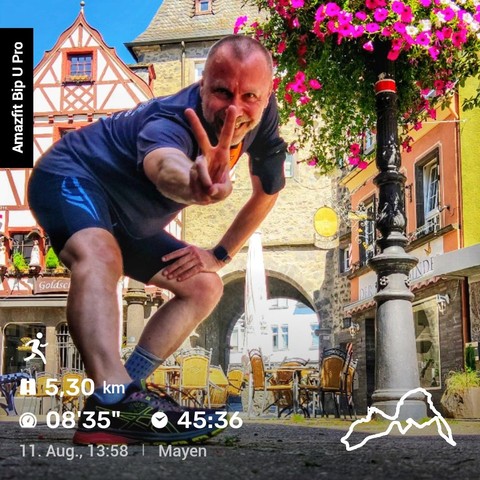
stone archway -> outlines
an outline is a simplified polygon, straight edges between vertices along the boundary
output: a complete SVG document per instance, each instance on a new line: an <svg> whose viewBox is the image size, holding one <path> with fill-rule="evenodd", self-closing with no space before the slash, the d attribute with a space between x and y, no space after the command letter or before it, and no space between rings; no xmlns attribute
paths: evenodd
<svg viewBox="0 0 480 480"><path fill-rule="evenodd" d="M224 284L224 293L222 299L209 317L197 328L198 337L198 344L212 350L212 363L221 365L226 368L229 355L229 344L230 336L237 320L244 312L245 271L237 271L229 274L223 278ZM300 301L315 311L313 299L303 288L294 281L283 274L266 270L268 298L285 297Z"/></svg>

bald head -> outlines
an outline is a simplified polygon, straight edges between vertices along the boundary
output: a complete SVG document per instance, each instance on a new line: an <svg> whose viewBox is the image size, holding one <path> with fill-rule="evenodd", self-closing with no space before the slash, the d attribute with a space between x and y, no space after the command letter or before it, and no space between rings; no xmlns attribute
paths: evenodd
<svg viewBox="0 0 480 480"><path fill-rule="evenodd" d="M270 52L259 42L251 37L240 35L229 35L216 42L211 48L208 54L205 66L205 72L207 72L218 53L227 51L236 61L241 62L245 61L254 54L260 54L265 60L267 67L273 76L273 64Z"/></svg>

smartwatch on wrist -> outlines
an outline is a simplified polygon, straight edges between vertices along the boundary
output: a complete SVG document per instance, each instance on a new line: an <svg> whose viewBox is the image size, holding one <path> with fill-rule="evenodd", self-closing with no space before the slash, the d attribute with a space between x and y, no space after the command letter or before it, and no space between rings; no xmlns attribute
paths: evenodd
<svg viewBox="0 0 480 480"><path fill-rule="evenodd" d="M222 246L221 245L217 245L213 250L213 255L214 255L216 259L226 264L228 264L232 259L229 255L228 251Z"/></svg>

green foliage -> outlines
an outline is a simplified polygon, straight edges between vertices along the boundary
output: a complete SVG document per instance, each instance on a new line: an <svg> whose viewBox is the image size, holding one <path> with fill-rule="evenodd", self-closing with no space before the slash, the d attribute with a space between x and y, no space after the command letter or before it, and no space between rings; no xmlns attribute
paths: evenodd
<svg viewBox="0 0 480 480"><path fill-rule="evenodd" d="M446 389L445 393L453 394L462 392L469 388L476 387L480 387L480 378L475 371L460 371L456 372L450 372L446 380Z"/></svg>
<svg viewBox="0 0 480 480"><path fill-rule="evenodd" d="M14 266L16 270L23 273L24 272L28 271L28 266L24 257L22 253L20 252L15 252L12 259L13 263Z"/></svg>
<svg viewBox="0 0 480 480"><path fill-rule="evenodd" d="M472 372L476 371L475 349L472 345L468 345L465 349L465 367L467 371L471 371Z"/></svg>
<svg viewBox="0 0 480 480"><path fill-rule="evenodd" d="M50 269L54 269L58 267L60 264L60 262L57 256L52 247L50 247L45 257L45 264L46 268Z"/></svg>
<svg viewBox="0 0 480 480"><path fill-rule="evenodd" d="M297 124L297 140L291 148L309 152L309 164L318 166L322 172L348 163L364 168L367 158L362 149L366 133L376 130L377 115L375 101L374 86L379 77L374 67L382 56L383 45L387 47L389 75L394 73L398 98L397 120L401 130L401 142L406 151L410 150L412 128L419 129L423 121L435 117L437 108L449 106L458 86L471 77L478 77L480 73L480 36L477 31L479 13L473 0L463 0L450 19L450 2L431 2L415 0L402 0L398 2L381 2L386 15L382 21L374 17L380 9L369 6L372 2L347 0L332 2L324 2L317 0L251 0L247 2L262 9L263 19L239 17L236 27L244 33L253 35L272 52L276 66L275 86L281 109L281 119L284 124L293 118ZM480 107L480 85L473 97L464 101L465 108ZM410 12L401 17L393 4L401 5ZM332 5L342 12L331 13Z"/></svg>

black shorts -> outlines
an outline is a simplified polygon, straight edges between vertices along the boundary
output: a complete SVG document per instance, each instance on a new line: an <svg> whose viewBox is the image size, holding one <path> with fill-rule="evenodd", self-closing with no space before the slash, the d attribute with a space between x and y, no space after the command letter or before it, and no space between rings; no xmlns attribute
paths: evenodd
<svg viewBox="0 0 480 480"><path fill-rule="evenodd" d="M106 193L95 183L83 178L62 176L48 173L35 168L29 182L28 199L30 207L39 224L43 227L50 239L52 245L57 255L64 247L66 242L74 233L87 228L101 228L111 233L116 239L122 252L124 273L128 276L146 283L157 273L169 263L161 260L164 255L187 245L163 230L152 236L143 238L133 237L122 224L112 206ZM92 244L92 255L95 255L95 246Z"/></svg>

